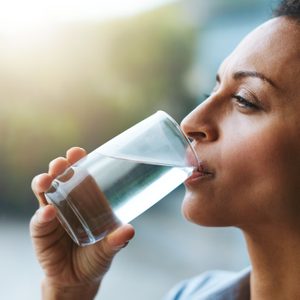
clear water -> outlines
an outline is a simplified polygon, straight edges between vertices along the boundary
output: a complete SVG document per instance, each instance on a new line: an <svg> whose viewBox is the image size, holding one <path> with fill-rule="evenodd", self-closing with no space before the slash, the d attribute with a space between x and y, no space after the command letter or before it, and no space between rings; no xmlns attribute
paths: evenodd
<svg viewBox="0 0 300 300"><path fill-rule="evenodd" d="M50 189L46 194L47 199L55 205L59 210L59 216L61 221L73 239L79 244L84 245L93 243L101 239L108 233L123 223L128 223L152 206L177 187L192 174L193 167L163 165L151 162L151 160L141 162L104 156L98 153L93 152L88 157L81 160L56 179Z"/></svg>

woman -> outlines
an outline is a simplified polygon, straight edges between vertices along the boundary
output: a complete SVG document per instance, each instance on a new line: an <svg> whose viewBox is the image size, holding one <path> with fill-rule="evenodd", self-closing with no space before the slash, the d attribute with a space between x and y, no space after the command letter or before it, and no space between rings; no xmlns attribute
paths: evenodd
<svg viewBox="0 0 300 300"><path fill-rule="evenodd" d="M210 97L189 114L182 122L182 128L193 141L194 147L203 161L203 170L185 182L186 192L182 207L185 217L192 222L208 226L235 226L241 229L245 237L251 262L251 269L235 275L224 273L209 273L181 284L168 295L168 299L251 299L286 299L300 299L300 186L299 182L300 160L300 117L300 1L291 1L285 0L279 8L276 17L258 27L246 37L220 67L216 79L216 85ZM113 257L134 236L134 229L129 225L125 225L97 244L80 249L68 238L56 219L54 208L46 203L43 193L49 186L54 177L80 158L85 155L85 151L79 148L72 148L67 153L66 158L57 158L49 164L49 173L39 175L33 180L32 187L41 205L31 222L31 233L37 256L45 273L42 290L44 299L93 299L108 268Z"/></svg>

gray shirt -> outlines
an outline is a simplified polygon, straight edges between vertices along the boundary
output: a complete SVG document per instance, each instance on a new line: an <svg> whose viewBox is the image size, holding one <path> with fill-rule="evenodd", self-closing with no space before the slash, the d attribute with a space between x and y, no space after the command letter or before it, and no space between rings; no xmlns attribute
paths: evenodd
<svg viewBox="0 0 300 300"><path fill-rule="evenodd" d="M251 267L239 272L219 271L212 271L206 272L199 276L182 282L177 285L172 289L164 300L250 300L250 275Z"/></svg>

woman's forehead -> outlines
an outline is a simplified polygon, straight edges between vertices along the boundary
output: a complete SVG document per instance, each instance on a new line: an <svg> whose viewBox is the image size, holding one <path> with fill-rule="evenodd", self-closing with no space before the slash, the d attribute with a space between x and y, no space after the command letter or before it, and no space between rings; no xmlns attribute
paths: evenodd
<svg viewBox="0 0 300 300"><path fill-rule="evenodd" d="M221 76L225 72L232 74L241 70L245 71L258 72L269 78L278 85L288 89L290 84L298 81L297 85L300 86L300 26L299 24L284 17L278 17L267 22L258 27L246 36L236 48L231 55L226 58L220 67L219 72Z"/></svg>

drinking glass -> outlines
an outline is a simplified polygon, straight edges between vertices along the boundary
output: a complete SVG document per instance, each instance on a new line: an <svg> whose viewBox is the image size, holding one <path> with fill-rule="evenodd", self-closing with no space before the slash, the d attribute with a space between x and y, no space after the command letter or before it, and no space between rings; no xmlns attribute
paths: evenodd
<svg viewBox="0 0 300 300"><path fill-rule="evenodd" d="M56 207L58 219L74 241L81 246L92 244L98 241L122 224L130 222L160 200L186 180L198 166L198 159L188 139L178 125L166 112L159 111L115 137L86 156L67 169L53 181L51 186L45 194L47 201Z"/></svg>

